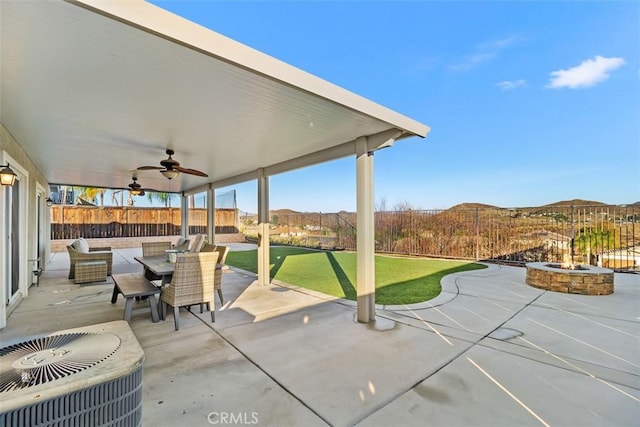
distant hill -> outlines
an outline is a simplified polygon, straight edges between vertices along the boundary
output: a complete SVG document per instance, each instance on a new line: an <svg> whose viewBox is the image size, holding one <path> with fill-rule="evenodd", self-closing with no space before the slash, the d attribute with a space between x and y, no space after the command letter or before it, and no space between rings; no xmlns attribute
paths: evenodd
<svg viewBox="0 0 640 427"><path fill-rule="evenodd" d="M539 209L553 207L588 206L605 206L609 204L603 202L580 199L574 199L570 200L564 200L540 206L526 206L520 207L529 210L534 209ZM494 205L492 205L474 202L464 202L445 210L455 211L460 210L485 209L500 209L502 208ZM302 212L289 209L279 209L275 210L268 211L271 218L274 215L280 216L293 215L310 215L317 214L317 212ZM351 215L356 213L342 210L336 213L340 215ZM242 216L257 217L257 214L253 213L242 213ZM636 206L640 205L640 201L626 205L629 206ZM323 212L328 214L333 212Z"/></svg>
<svg viewBox="0 0 640 427"><path fill-rule="evenodd" d="M270 216L275 215L296 215L302 213L289 209L279 209L275 210L270 210L269 212Z"/></svg>
<svg viewBox="0 0 640 427"><path fill-rule="evenodd" d="M486 208L494 209L499 208L496 206L479 203L475 203L465 202L467 203L462 203L449 208L449 210L466 210L479 208L482 209L488 209Z"/></svg>
<svg viewBox="0 0 640 427"><path fill-rule="evenodd" d="M572 200L561 201L541 206L542 207L549 207L572 206L587 206L602 205L606 205L608 204L596 201L592 201L580 199L574 199Z"/></svg>

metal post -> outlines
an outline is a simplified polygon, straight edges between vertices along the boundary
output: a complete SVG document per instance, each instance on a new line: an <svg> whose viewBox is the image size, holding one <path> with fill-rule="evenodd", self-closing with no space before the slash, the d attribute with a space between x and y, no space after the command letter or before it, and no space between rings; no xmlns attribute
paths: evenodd
<svg viewBox="0 0 640 427"><path fill-rule="evenodd" d="M189 223L188 200L188 196L181 194L181 235L187 239L189 235Z"/></svg>
<svg viewBox="0 0 640 427"><path fill-rule="evenodd" d="M215 237L216 217L215 188L212 187L207 190L207 224L208 222L207 233L208 239L210 244L215 244Z"/></svg>
<svg viewBox="0 0 640 427"><path fill-rule="evenodd" d="M571 240L570 242L571 246L570 250L571 254L571 262L573 265L574 255L574 243L575 239L574 218L574 206L572 203L571 208Z"/></svg>
<svg viewBox="0 0 640 427"><path fill-rule="evenodd" d="M475 228L476 242L475 259L477 262L480 258L480 241L479 228L480 230L479 223L479 209L480 208L476 207Z"/></svg>
<svg viewBox="0 0 640 427"><path fill-rule="evenodd" d="M320 210L319 215L319 246L322 247L322 213Z"/></svg>

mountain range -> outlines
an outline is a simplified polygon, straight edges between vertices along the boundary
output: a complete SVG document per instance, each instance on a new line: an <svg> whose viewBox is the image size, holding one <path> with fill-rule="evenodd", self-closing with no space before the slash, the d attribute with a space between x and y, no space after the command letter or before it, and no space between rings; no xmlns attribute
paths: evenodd
<svg viewBox="0 0 640 427"><path fill-rule="evenodd" d="M605 206L610 204L601 202L581 199L568 200L560 201L540 206L534 206L522 207L530 209L554 207L585 206ZM464 202L451 207L446 210L464 210L480 208L483 209L501 209L501 207L487 204L472 202ZM303 212L290 209L279 209L275 210L270 210L270 216L277 215L281 216L307 214L315 214L318 212ZM241 216L256 216L256 214L241 212ZM625 205L627 206L640 206L640 201L636 202ZM353 212L343 211L337 212L339 214L348 214ZM419 211L423 209L415 209Z"/></svg>

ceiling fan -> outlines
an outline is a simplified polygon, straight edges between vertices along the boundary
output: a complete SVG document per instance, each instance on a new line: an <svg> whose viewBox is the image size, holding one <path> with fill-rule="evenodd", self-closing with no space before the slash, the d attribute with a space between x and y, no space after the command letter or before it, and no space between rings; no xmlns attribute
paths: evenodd
<svg viewBox="0 0 640 427"><path fill-rule="evenodd" d="M152 191L156 192L157 190L141 188L143 187L137 182L137 178L135 175L131 177L133 181L128 186L130 194L134 196L143 196L146 194L145 191Z"/></svg>
<svg viewBox="0 0 640 427"><path fill-rule="evenodd" d="M159 170L166 178L171 180L176 177L181 173L199 176L204 177L209 177L206 173L193 169L185 168L181 167L179 162L173 159L174 151L173 149L166 149L166 153L169 157L165 159L160 162L161 167L155 166L142 166L137 168L137 170Z"/></svg>

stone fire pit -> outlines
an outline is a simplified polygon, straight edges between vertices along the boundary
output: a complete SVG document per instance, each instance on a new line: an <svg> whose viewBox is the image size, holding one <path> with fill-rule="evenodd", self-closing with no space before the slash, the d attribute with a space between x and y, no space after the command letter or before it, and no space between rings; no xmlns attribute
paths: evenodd
<svg viewBox="0 0 640 427"><path fill-rule="evenodd" d="M531 286L542 289L558 292L589 295L607 295L614 292L614 274L613 270L590 266L576 265L574 269L563 268L560 263L535 262L526 264L526 283Z"/></svg>

